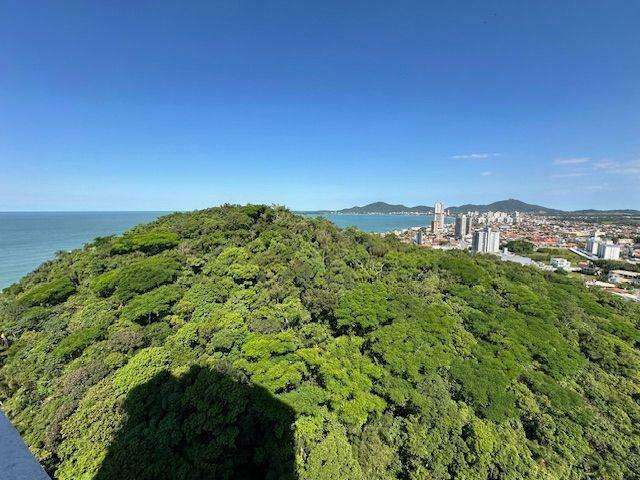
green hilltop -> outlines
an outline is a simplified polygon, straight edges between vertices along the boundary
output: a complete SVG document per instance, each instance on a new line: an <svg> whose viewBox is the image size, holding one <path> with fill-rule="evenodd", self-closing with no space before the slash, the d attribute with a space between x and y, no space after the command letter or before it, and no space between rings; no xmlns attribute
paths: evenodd
<svg viewBox="0 0 640 480"><path fill-rule="evenodd" d="M191 479L408 480L623 479L640 478L640 306L588 289L564 274L547 273L481 255L423 249L353 229L341 230L326 220L300 217L282 208L225 206L202 211L172 214L113 238L100 238L78 250L61 254L0 294L0 397L2 408L53 479Z"/></svg>

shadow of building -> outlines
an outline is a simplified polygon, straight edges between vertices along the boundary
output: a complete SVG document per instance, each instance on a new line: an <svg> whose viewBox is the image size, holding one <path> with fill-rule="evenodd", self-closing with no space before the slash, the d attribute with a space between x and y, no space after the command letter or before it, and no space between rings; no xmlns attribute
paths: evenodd
<svg viewBox="0 0 640 480"><path fill-rule="evenodd" d="M95 478L99 480L145 479L221 479L256 480L295 479L293 425L294 411L264 389L210 369L197 366L178 378L167 372L160 373L148 382L132 390L125 402L127 422L119 432Z"/></svg>

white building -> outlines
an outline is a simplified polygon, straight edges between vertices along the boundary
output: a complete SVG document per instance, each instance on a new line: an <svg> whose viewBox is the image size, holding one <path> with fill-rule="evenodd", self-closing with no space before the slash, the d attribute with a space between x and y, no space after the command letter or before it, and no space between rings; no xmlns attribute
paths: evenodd
<svg viewBox="0 0 640 480"><path fill-rule="evenodd" d="M473 237L472 248L474 251L482 253L496 253L499 251L500 237L500 232L492 230L490 227L486 227L481 230L476 232Z"/></svg>
<svg viewBox="0 0 640 480"><path fill-rule="evenodd" d="M587 239L586 246L586 251L591 254L596 255L598 254L598 247L600 240L599 238L594 236Z"/></svg>
<svg viewBox="0 0 640 480"><path fill-rule="evenodd" d="M613 242L600 242L598 245L598 249L597 254L599 258L607 260L618 260L620 256L620 246L612 243Z"/></svg>
<svg viewBox="0 0 640 480"><path fill-rule="evenodd" d="M431 228L432 233L436 234L442 232L444 228L444 221L445 217L444 210L444 204L441 202L436 202L434 206L434 220L432 221Z"/></svg>
<svg viewBox="0 0 640 480"><path fill-rule="evenodd" d="M555 257L551 258L550 263L554 268L558 269L562 269L568 272L571 267L571 263L567 259L559 257Z"/></svg>

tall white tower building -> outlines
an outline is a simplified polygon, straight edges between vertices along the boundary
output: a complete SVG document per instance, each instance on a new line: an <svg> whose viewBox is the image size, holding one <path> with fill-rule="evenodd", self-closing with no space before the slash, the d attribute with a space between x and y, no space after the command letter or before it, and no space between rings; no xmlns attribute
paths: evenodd
<svg viewBox="0 0 640 480"><path fill-rule="evenodd" d="M434 206L434 219L432 223L431 229L433 233L441 233L444 228L444 204L441 202L436 202Z"/></svg>

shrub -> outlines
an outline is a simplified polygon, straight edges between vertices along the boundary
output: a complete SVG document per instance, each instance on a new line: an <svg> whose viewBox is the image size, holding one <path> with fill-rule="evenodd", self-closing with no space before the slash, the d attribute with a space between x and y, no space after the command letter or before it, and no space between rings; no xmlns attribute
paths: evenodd
<svg viewBox="0 0 640 480"><path fill-rule="evenodd" d="M96 294L105 297L115 294L120 301L126 301L132 298L137 294L147 292L159 286L173 282L177 277L181 266L175 260L168 258L154 257L141 259L123 267L105 273L93 279L90 286Z"/></svg>
<svg viewBox="0 0 640 480"><path fill-rule="evenodd" d="M80 353L88 346L99 339L103 335L103 330L100 325L97 325L77 330L61 340L52 353L56 357L61 360L68 360Z"/></svg>
<svg viewBox="0 0 640 480"><path fill-rule="evenodd" d="M159 319L166 315L170 310L172 305L180 299L182 293L178 287L171 285L166 285L136 297L122 309L121 316L122 319L132 321L143 324L147 324Z"/></svg>
<svg viewBox="0 0 640 480"><path fill-rule="evenodd" d="M109 271L98 276L93 279L90 286L93 291L100 296L105 297L109 296L117 289L119 269Z"/></svg>
<svg viewBox="0 0 640 480"><path fill-rule="evenodd" d="M505 243L506 248L510 251L517 254L526 255L534 252L534 244L525 240L512 240Z"/></svg>
<svg viewBox="0 0 640 480"><path fill-rule="evenodd" d="M145 293L159 286L173 282L176 278L180 269L179 265L175 260L168 258L159 258L156 257L137 261L122 268L118 276L118 286L116 290L116 296L124 302L139 293Z"/></svg>
<svg viewBox="0 0 640 480"><path fill-rule="evenodd" d="M114 242L111 248L111 252L115 254L123 254L135 251L141 251L151 255L159 253L167 249L172 248L178 245L180 239L178 235L169 231L160 231L156 230L154 231L125 235Z"/></svg>
<svg viewBox="0 0 640 480"><path fill-rule="evenodd" d="M75 292L76 288L69 278L63 277L41 285L32 288L19 297L19 303L29 307L38 305L45 306L52 306L63 302L71 295Z"/></svg>

